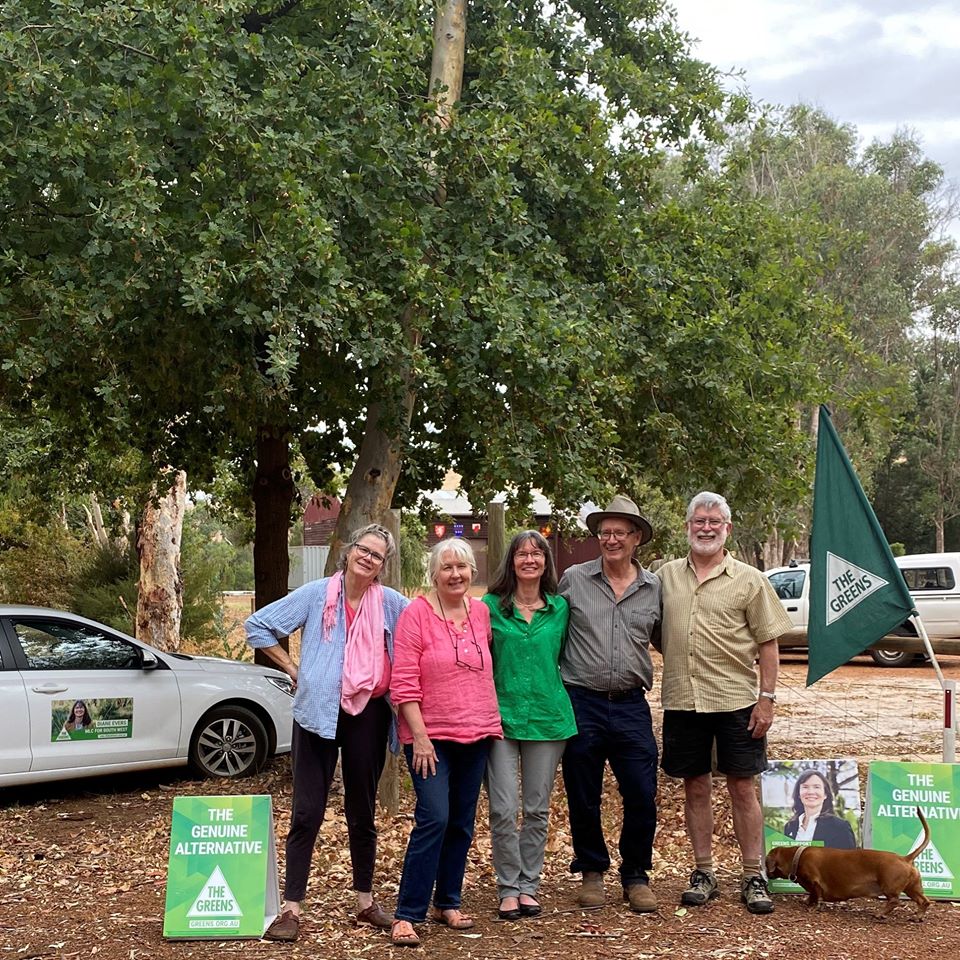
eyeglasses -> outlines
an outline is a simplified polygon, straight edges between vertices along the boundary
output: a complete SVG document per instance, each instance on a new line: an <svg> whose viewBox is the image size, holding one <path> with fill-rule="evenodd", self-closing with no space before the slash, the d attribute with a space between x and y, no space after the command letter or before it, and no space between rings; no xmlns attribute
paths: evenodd
<svg viewBox="0 0 960 960"><path fill-rule="evenodd" d="M472 671L482 672L484 667L483 651L474 635L469 643L464 635L459 643L453 638L455 654L455 662L456 666ZM471 632L473 632L473 627L471 622Z"/></svg>
<svg viewBox="0 0 960 960"><path fill-rule="evenodd" d="M713 518L695 517L688 522L695 528L701 528L708 527L712 529L718 529L726 525L727 521L721 519Z"/></svg>
<svg viewBox="0 0 960 960"><path fill-rule="evenodd" d="M618 541L622 541L636 531L629 530L623 531L625 530L602 530L597 533L597 538L602 541L613 540Z"/></svg>
<svg viewBox="0 0 960 960"><path fill-rule="evenodd" d="M525 552L517 552L514 556L522 561L531 560L543 560L545 556L544 552L540 550L532 550Z"/></svg>
<svg viewBox="0 0 960 960"><path fill-rule="evenodd" d="M451 628L442 603L438 597L438 604L440 605L441 615L454 649L456 666L472 671L481 672L484 668L483 651L477 639L473 623L469 615L469 608L464 600L464 609L467 615L466 621L469 625L471 638L468 642L465 632L458 637Z"/></svg>
<svg viewBox="0 0 960 960"><path fill-rule="evenodd" d="M376 563L381 564L385 562L385 556L371 549L364 545L358 543L353 545L354 549L358 552L361 557L368 557Z"/></svg>

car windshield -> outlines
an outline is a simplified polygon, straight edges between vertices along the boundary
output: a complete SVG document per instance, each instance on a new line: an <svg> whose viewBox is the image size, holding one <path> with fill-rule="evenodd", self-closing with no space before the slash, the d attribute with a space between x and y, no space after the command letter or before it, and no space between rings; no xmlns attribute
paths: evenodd
<svg viewBox="0 0 960 960"><path fill-rule="evenodd" d="M785 600L801 598L804 581L806 576L805 571L798 569L769 574L769 579L778 597Z"/></svg>

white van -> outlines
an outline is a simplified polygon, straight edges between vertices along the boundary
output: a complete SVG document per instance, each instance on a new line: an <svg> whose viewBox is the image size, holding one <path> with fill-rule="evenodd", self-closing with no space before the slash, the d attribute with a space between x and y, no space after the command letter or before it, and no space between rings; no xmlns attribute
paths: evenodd
<svg viewBox="0 0 960 960"><path fill-rule="evenodd" d="M932 553L899 556L895 558L929 636L936 639L935 648L944 653L960 653L960 553ZM781 647L787 649L807 646L807 627L809 611L809 562L803 561L765 571L793 624L793 629L781 639ZM876 663L886 666L905 666L924 650L913 626L908 622L896 631L897 640L896 648L871 649L869 653ZM956 644L940 641L957 640ZM906 638L916 638L910 643Z"/></svg>

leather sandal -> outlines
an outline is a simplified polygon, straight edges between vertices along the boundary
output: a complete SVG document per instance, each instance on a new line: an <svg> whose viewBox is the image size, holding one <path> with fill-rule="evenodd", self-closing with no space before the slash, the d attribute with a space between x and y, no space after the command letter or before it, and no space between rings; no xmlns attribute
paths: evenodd
<svg viewBox="0 0 960 960"><path fill-rule="evenodd" d="M465 930L473 928L475 924L474 918L464 913L458 908L447 908L443 909L435 908L430 917L433 922L443 925L454 930ZM447 916L455 913L456 916Z"/></svg>
<svg viewBox="0 0 960 960"><path fill-rule="evenodd" d="M389 929L392 925L392 918L374 901L371 905L357 913L355 918L357 925L365 923L377 928L384 929Z"/></svg>
<svg viewBox="0 0 960 960"><path fill-rule="evenodd" d="M407 947L416 947L420 945L421 940L410 922L402 919L394 919L391 924L391 931L390 935L392 944L396 946ZM402 924L406 924L409 928L410 932L398 932L398 927Z"/></svg>

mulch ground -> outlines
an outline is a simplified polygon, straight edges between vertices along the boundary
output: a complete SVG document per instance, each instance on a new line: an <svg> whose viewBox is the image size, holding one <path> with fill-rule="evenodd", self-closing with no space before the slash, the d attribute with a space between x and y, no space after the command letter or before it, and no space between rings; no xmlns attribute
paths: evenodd
<svg viewBox="0 0 960 960"><path fill-rule="evenodd" d="M193 781L179 771L73 781L0 792L0 960L97 958L101 960L165 960L232 955L308 957L326 960L398 954L382 932L354 926L346 830L339 798L334 798L318 844L299 942L288 946L255 940L210 942L166 941L161 936L172 798L183 794L272 794L280 852L290 816L289 760L280 757L257 776L238 782ZM653 888L661 901L659 913L637 916L620 899L615 874L608 876L608 904L588 913L573 906L576 881L567 871L571 853L564 798L557 789L542 894L544 915L532 920L498 922L485 812L482 802L464 890L464 906L478 918L476 928L464 934L425 924L421 952L441 958L535 958L541 960L629 957L635 959L670 956L715 958L756 957L820 960L869 957L896 960L957 956L960 951L960 905L935 901L922 924L913 922L913 905L903 905L886 921L876 920L877 903L865 899L810 912L800 897L776 897L776 913L762 918L748 915L738 900L738 858L722 785L715 799L717 856L722 896L699 910L677 906L691 868L678 783L662 778ZM412 792L405 788L399 816L382 818L376 895L388 910L393 907L412 811ZM619 798L611 781L603 810L610 839L616 836ZM835 747L821 739L816 756L851 756L848 742ZM812 755L780 742L777 757Z"/></svg>

